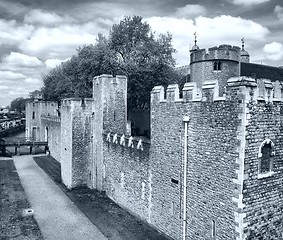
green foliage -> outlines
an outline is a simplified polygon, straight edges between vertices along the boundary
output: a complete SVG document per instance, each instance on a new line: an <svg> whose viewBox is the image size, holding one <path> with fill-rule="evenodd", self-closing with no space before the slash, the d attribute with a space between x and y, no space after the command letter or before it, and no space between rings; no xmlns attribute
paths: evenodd
<svg viewBox="0 0 283 240"><path fill-rule="evenodd" d="M91 97L92 93L92 81L93 77L103 74L124 75L128 76L128 104L129 108L141 107L150 102L150 92L155 85L167 85L170 83L176 82L179 77L174 69L175 61L171 55L176 51L171 45L172 37L169 33L155 37L148 23L142 21L142 17L137 16L125 17L119 24L114 24L110 32L109 39L99 34L96 44L83 46L78 49L76 54L68 61L63 63L58 67L52 70L43 78L44 86L42 90L46 99L57 100L68 97Z"/></svg>
<svg viewBox="0 0 283 240"><path fill-rule="evenodd" d="M24 111L25 111L25 104L27 100L28 99L22 98L24 97L21 97L17 98L11 101L10 108L10 110L19 112L20 113Z"/></svg>

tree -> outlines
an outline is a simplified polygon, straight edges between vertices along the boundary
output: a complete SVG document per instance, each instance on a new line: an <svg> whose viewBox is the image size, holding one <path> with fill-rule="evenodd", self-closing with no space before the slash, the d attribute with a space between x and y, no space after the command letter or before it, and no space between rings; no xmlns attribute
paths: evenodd
<svg viewBox="0 0 283 240"><path fill-rule="evenodd" d="M11 101L10 108L10 110L20 112L18 113L23 113L21 112L25 111L25 104L27 100L28 99L22 98L24 97L20 97L18 98L17 98Z"/></svg>
<svg viewBox="0 0 283 240"><path fill-rule="evenodd" d="M118 67L115 59L115 55L108 46L108 40L99 33L96 45L85 45L77 49L77 54L72 56L70 60L63 63L59 66L51 70L48 74L43 77L43 86L42 90L44 94L45 99L52 100L58 100L69 97L92 97L92 81L93 77L106 73L115 74Z"/></svg>
<svg viewBox="0 0 283 240"><path fill-rule="evenodd" d="M175 61L172 55L176 52L171 43L172 39L171 33L161 34L157 39L154 35L148 23L142 21L142 17L138 16L134 16L132 17L126 17L118 24L114 24L110 32L109 43L110 48L114 50L119 61L119 65L120 71L128 77L128 105L130 109L144 106L145 104L149 104L150 98L150 92L155 85L168 85L168 84L176 81L179 76L174 69L175 65Z"/></svg>
<svg viewBox="0 0 283 240"><path fill-rule="evenodd" d="M119 24L114 24L110 32L109 39L100 34L98 35L97 42L93 45L86 45L79 48L76 55L72 56L70 60L62 64L50 72L43 78L44 86L42 90L46 99L53 100L58 100L68 97L88 97L92 96L92 81L93 77L101 74L124 75L128 76L128 105L129 109L140 107L150 103L150 92L155 85L166 85L176 81L179 77L174 69L175 61L172 55L176 51L172 46L172 36L168 33L156 37L152 31L149 24L143 21L142 17L137 16L125 17Z"/></svg>

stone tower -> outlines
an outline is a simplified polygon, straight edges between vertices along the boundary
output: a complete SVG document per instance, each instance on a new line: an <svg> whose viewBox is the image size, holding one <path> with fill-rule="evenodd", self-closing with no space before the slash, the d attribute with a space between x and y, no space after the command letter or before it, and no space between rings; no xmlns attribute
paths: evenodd
<svg viewBox="0 0 283 240"><path fill-rule="evenodd" d="M196 83L198 89L201 89L205 81L211 81L218 80L219 86L219 96L222 96L225 91L225 87L228 79L231 77L240 76L240 48L235 46L227 45L221 45L218 47L213 47L208 49L208 51L205 49L200 49L195 45L190 52L190 61L191 81Z"/></svg>
<svg viewBox="0 0 283 240"><path fill-rule="evenodd" d="M99 190L102 190L103 182L103 172L105 168L103 161L103 136L110 134L116 133L121 135L126 133L127 111L127 78L124 76L118 76L114 77L111 75L107 75L105 74L100 76L95 77L93 81L94 116L93 141L93 166L94 170L93 179L93 187Z"/></svg>

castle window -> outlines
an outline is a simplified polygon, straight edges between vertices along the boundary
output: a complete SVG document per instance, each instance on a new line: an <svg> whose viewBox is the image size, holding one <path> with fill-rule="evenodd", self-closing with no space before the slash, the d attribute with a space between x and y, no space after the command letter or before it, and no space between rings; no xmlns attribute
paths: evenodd
<svg viewBox="0 0 283 240"><path fill-rule="evenodd" d="M215 63L214 61L214 71L217 71L218 66L216 61Z"/></svg>
<svg viewBox="0 0 283 240"><path fill-rule="evenodd" d="M222 63L220 62L214 62L213 67L214 71L221 71L222 67Z"/></svg>
<svg viewBox="0 0 283 240"><path fill-rule="evenodd" d="M272 141L269 139L265 139L267 140L263 141L259 149L258 157L259 157L258 171L259 173L258 177L260 178L267 177L271 176L273 173L273 160L275 153L274 149L274 145Z"/></svg>
<svg viewBox="0 0 283 240"><path fill-rule="evenodd" d="M33 111L32 115L32 119L35 119L35 111Z"/></svg>

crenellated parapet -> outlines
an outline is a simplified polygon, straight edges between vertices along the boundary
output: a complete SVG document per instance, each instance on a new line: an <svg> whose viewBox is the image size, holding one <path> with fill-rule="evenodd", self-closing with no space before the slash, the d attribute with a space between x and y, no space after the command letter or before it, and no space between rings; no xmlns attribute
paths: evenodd
<svg viewBox="0 0 283 240"><path fill-rule="evenodd" d="M91 108L94 100L91 98L66 98L61 101L61 108L69 108L73 110L76 108L80 108L84 109L87 108Z"/></svg>
<svg viewBox="0 0 283 240"><path fill-rule="evenodd" d="M218 47L214 47L207 49L209 50L204 49L196 50L191 51L190 60L190 70L191 74L190 78L192 82L196 82L198 88L202 89L205 82L208 81L217 80L219 89L219 96L223 96L225 92L225 88L227 84L227 80L232 77L236 77L240 76L240 48L235 46L227 45L221 45Z"/></svg>
<svg viewBox="0 0 283 240"><path fill-rule="evenodd" d="M242 76L240 77L233 77L228 80L225 93L223 96L219 96L219 85L217 80L205 81L201 89L198 88L196 83L194 82L185 83L185 84L182 90L182 98L180 98L180 90L177 84L168 85L166 92L163 86L158 86L154 87L151 93L151 104L166 103L175 103L198 102L207 102L230 101L235 101L238 99L248 99L251 101L263 101L267 102L282 101L282 87L279 81L273 83L267 79L260 79L256 80L249 77Z"/></svg>
<svg viewBox="0 0 283 240"><path fill-rule="evenodd" d="M222 97L219 97L219 90L218 81L206 81L203 86L201 91L197 86L195 82L186 83L182 89L182 93L183 97L181 98L179 92L180 94L180 90L178 85L176 84L169 85L166 90L166 94L163 86L158 86L154 87L151 93L151 100L152 104L156 103L165 102L180 102L184 103L189 102L209 102L214 101L225 100L226 99Z"/></svg>
<svg viewBox="0 0 283 240"><path fill-rule="evenodd" d="M233 100L235 97L235 92L232 90L238 89L238 95L242 93L243 98L248 99L251 101L262 102L260 101L271 102L275 102L282 101L282 89L281 82L277 81L273 83L268 79L256 79L249 77L242 76L240 77L235 77L231 78L227 81L226 94L226 99L229 100Z"/></svg>
<svg viewBox="0 0 283 240"><path fill-rule="evenodd" d="M226 60L239 62L240 60L240 48L236 46L226 45L219 45L221 46L209 48L208 50L204 49L197 50L191 51L191 64L195 62L204 61L214 61L218 59L219 60Z"/></svg>

